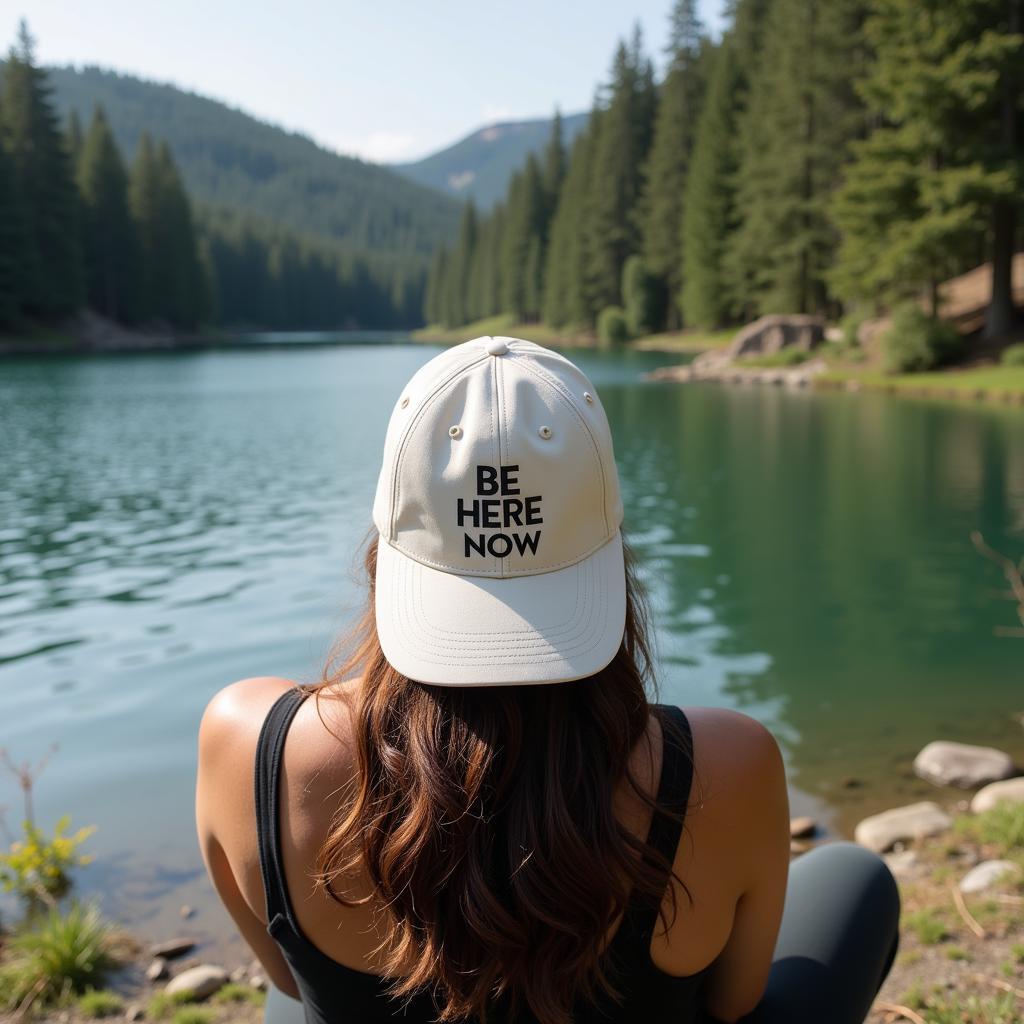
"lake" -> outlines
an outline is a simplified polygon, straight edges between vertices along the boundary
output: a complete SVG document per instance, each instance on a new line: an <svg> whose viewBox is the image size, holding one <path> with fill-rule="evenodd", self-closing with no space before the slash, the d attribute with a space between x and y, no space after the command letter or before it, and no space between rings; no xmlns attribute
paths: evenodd
<svg viewBox="0 0 1024 1024"><path fill-rule="evenodd" d="M64 811L99 828L87 846L98 859L80 874L81 888L146 938L184 930L205 935L224 950L235 946L202 872L193 830L192 795L197 720L211 695L231 680L261 673L311 680L361 597L352 579L369 516L387 418L404 382L437 348L376 340L363 344L249 348L169 355L7 361L0 363L0 740L15 760L37 759L59 744L37 785L37 815L47 827ZM913 754L932 738L994 743L1024 761L1024 640L997 634L1015 622L1000 571L974 552L968 534L979 528L992 545L1020 557L1024 537L1024 414L1011 409L845 394L643 382L643 373L672 359L655 353L571 353L596 384L612 423L626 509L626 529L652 597L662 700L738 707L772 727L786 753L795 810L811 812L840 833L867 812L935 792L909 773ZM0 774L0 800L11 830L21 817L16 780ZM199 911L187 924L177 914L182 903Z"/></svg>

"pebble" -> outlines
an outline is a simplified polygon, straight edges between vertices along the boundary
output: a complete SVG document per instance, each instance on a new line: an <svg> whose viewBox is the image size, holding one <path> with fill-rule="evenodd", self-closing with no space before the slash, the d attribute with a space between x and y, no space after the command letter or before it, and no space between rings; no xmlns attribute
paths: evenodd
<svg viewBox="0 0 1024 1024"><path fill-rule="evenodd" d="M162 980L168 976L169 972L167 960L163 957L159 956L154 958L145 971L147 980L154 981Z"/></svg>
<svg viewBox="0 0 1024 1024"><path fill-rule="evenodd" d="M1013 775L1015 770L1012 758L1007 754L994 748L978 746L946 741L934 741L923 748L914 760L914 771L920 777L936 785L953 786L966 789L978 787Z"/></svg>
<svg viewBox="0 0 1024 1024"><path fill-rule="evenodd" d="M267 988L267 980L262 974L254 973L249 977L249 985L253 988L259 991L265 991Z"/></svg>
<svg viewBox="0 0 1024 1024"><path fill-rule="evenodd" d="M808 852L814 846L810 842L798 840L791 840L790 847L791 856L799 856Z"/></svg>
<svg viewBox="0 0 1024 1024"><path fill-rule="evenodd" d="M914 850L903 849L886 854L883 859L897 880L905 880L914 876L919 866L919 857Z"/></svg>
<svg viewBox="0 0 1024 1024"><path fill-rule="evenodd" d="M178 937L170 939L152 946L149 954L154 957L162 957L168 959L173 959L181 956L193 949L197 941L191 938Z"/></svg>
<svg viewBox="0 0 1024 1024"><path fill-rule="evenodd" d="M1016 804L1024 802L1024 776L995 782L984 787L975 794L971 802L971 810L975 813L981 813L990 810L1000 802L1005 801Z"/></svg>
<svg viewBox="0 0 1024 1024"><path fill-rule="evenodd" d="M183 905L179 912L182 919L190 919L195 913L195 909L188 905Z"/></svg>
<svg viewBox="0 0 1024 1024"><path fill-rule="evenodd" d="M185 971L175 977L166 985L165 992L169 995L187 991L192 992L197 999L201 1000L210 996L228 982L228 974L221 966L208 964L202 964Z"/></svg>
<svg viewBox="0 0 1024 1024"><path fill-rule="evenodd" d="M145 1012L142 1007L136 1004L131 1004L126 1008L125 1015L126 1020L130 1022L136 1022L141 1020L145 1017Z"/></svg>
<svg viewBox="0 0 1024 1024"><path fill-rule="evenodd" d="M803 816L790 819L790 835L792 839L803 839L814 835L817 830L817 822L811 817Z"/></svg>
<svg viewBox="0 0 1024 1024"><path fill-rule="evenodd" d="M1020 868L1015 862L1004 860L990 860L981 862L971 869L961 880L959 884L960 890L965 893L976 893L989 888L1004 878L1020 875Z"/></svg>
<svg viewBox="0 0 1024 1024"><path fill-rule="evenodd" d="M243 983L246 979L248 972L245 967L237 967L232 970L229 977L231 982L238 984Z"/></svg>
<svg viewBox="0 0 1024 1024"><path fill-rule="evenodd" d="M862 820L856 827L855 838L858 843L878 853L886 852L902 841L939 834L952 826L952 820L935 802L926 801L889 810Z"/></svg>

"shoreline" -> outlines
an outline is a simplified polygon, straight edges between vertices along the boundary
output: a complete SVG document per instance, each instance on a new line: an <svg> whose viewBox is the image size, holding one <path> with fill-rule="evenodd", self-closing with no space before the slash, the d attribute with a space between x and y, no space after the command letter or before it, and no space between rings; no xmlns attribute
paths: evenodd
<svg viewBox="0 0 1024 1024"><path fill-rule="evenodd" d="M1024 1010L1024 769L1023 744L1012 744L1013 755L1000 749L934 741L918 752L908 773L902 760L890 768L891 798L883 803L878 792L862 807L857 828L823 828L818 818L798 811L790 821L791 859L855 832L855 840L883 856L898 881L903 906L899 955L865 1024L894 1024L893 1007L927 1011L957 1007L966 995L998 1010L1003 1004ZM112 921L119 961L93 994L77 995L22 1018L56 1024L83 1024L100 1016L181 1024L259 1024L268 980L241 940L220 941L201 925L192 906L180 907L180 928L166 921L150 942ZM870 789L871 782L861 779L852 787ZM904 787L908 775L914 780L913 792ZM968 1019L989 1024L988 1015ZM1017 726L1024 726L1024 717L1015 715Z"/></svg>

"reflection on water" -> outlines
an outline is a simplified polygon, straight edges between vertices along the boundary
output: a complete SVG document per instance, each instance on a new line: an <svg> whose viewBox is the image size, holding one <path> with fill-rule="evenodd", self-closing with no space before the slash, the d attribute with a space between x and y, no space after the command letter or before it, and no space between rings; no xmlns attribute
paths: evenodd
<svg viewBox="0 0 1024 1024"><path fill-rule="evenodd" d="M191 816L195 729L209 695L233 678L270 673L310 679L359 596L351 580L357 547L367 531L384 427L397 391L433 348L379 345L0 364L0 743L22 758L61 743L38 791L40 817L47 822L64 810L101 828L90 844L100 857L82 880L103 892L109 908L152 934L173 929L179 902L200 906L199 929L224 931L201 874ZM1024 641L993 637L994 626L1013 624L997 570L972 552L967 534L978 527L995 546L1019 551L1024 520L1024 417L1015 411L854 396L641 383L640 375L662 357L575 354L601 392L614 429L630 538L651 593L658 638L662 699L740 707L765 721L782 740L800 807L838 809L837 824L900 793L924 792L905 772L916 749L935 736L997 742L1024 758L1024 736L1011 714L1024 708ZM13 782L0 787L0 804L16 804ZM842 787L848 775L866 783L856 790Z"/></svg>

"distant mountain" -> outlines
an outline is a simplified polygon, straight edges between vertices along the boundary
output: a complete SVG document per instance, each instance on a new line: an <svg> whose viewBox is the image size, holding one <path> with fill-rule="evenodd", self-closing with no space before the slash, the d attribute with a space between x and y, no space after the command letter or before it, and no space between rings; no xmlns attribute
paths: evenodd
<svg viewBox="0 0 1024 1024"><path fill-rule="evenodd" d="M386 168L325 150L307 137L278 128L221 103L178 88L96 68L51 67L48 71L61 117L75 109L86 127L96 103L104 108L126 159L130 160L143 130L169 142L191 196L201 203L262 218L306 235L332 240L359 252L424 259L442 242L454 236L460 207L451 198Z"/></svg>
<svg viewBox="0 0 1024 1024"><path fill-rule="evenodd" d="M523 166L530 152L540 152L548 140L551 128L550 118L497 124L479 129L453 145L415 162L391 165L394 170L419 184L437 189L464 200L472 197L481 209L488 209L504 195L512 174ZM589 114L580 113L563 117L563 137L566 144L570 143L586 125Z"/></svg>

